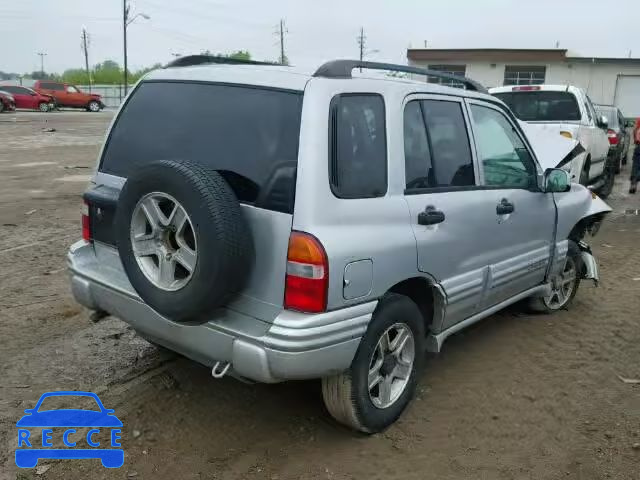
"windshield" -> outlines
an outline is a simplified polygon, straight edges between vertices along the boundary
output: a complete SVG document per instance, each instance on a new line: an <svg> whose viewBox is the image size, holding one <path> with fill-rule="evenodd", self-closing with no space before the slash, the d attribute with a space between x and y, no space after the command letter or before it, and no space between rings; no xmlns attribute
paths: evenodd
<svg viewBox="0 0 640 480"><path fill-rule="evenodd" d="M493 94L498 98L507 104L518 118L524 121L545 121L549 122L562 121L579 121L581 118L581 114L578 104L574 95L565 91L527 91L523 92L507 92Z"/></svg>

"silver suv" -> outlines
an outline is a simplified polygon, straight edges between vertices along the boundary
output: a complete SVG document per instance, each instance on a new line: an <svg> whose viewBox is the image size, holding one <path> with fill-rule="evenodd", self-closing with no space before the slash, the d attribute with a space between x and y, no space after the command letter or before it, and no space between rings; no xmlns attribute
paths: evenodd
<svg viewBox="0 0 640 480"><path fill-rule="evenodd" d="M220 65L221 59L197 56L184 58L146 76L130 94L110 128L91 187L84 196L83 239L72 246L68 258L73 293L78 302L95 311L119 316L147 339L207 365L216 379L227 374L260 382L320 378L327 410L339 421L362 432L378 432L395 421L410 402L420 376L425 351L438 352L447 336L517 301L528 299L533 308L547 312L566 307L576 294L581 278L597 279L597 267L583 236L594 231L609 207L581 185L570 185L567 172L549 167L571 158L536 158L536 147L531 145L509 109L472 80L404 66L348 61L330 61L311 75L274 65ZM375 70L392 70L436 77L465 89L375 74ZM374 73L368 76L351 77L357 67ZM569 156L581 150L567 142Z"/></svg>

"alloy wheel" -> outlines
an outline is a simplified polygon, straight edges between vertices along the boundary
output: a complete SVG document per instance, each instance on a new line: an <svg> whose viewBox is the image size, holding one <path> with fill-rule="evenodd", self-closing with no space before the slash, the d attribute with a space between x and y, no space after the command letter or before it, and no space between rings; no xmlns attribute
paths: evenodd
<svg viewBox="0 0 640 480"><path fill-rule="evenodd" d="M168 291L175 291L184 287L191 279L195 270L198 258L195 231L190 218L183 206L173 197L165 193L154 192L143 196L134 209L132 216L130 237L134 255L139 267L147 279L156 287Z"/></svg>

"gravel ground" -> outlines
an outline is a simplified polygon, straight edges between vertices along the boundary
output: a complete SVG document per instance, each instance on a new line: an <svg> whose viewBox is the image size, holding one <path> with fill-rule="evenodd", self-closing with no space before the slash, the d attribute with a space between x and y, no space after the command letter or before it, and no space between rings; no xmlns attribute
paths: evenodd
<svg viewBox="0 0 640 480"><path fill-rule="evenodd" d="M615 210L592 245L601 265L601 287L583 284L572 308L552 316L529 316L514 308L493 316L448 340L441 355L430 357L414 404L396 425L381 434L365 437L337 426L323 409L318 382L295 382L277 385L247 385L231 379L213 380L207 368L149 345L115 317L91 324L87 312L72 301L65 269L65 251L80 235L80 199L112 114L77 112L0 114L0 316L0 478L91 478L216 479L249 478L288 479L414 478L419 479L640 479L640 385L622 382L621 378L640 379L640 217L624 211L640 208L640 198L625 194L627 170L620 176L610 202ZM44 461L39 469L16 469L12 456L18 439L15 424L25 408L31 408L43 392L62 389L95 391L123 422L124 467L106 471L97 460Z"/></svg>

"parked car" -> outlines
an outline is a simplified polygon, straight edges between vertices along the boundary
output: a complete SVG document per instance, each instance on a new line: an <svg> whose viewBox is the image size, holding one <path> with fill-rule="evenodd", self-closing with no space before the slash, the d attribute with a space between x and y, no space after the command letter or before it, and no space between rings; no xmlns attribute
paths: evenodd
<svg viewBox="0 0 640 480"><path fill-rule="evenodd" d="M598 115L608 118L608 126L607 135L610 146L610 154L614 161L614 165L617 173L619 173L622 165L626 164L627 158L627 154L630 143L631 135L627 128L628 123L620 110L616 106L595 104L594 106Z"/></svg>
<svg viewBox="0 0 640 480"><path fill-rule="evenodd" d="M7 111L11 111L15 110L15 100L13 96L8 92L0 90L0 113Z"/></svg>
<svg viewBox="0 0 640 480"><path fill-rule="evenodd" d="M91 185L84 196L83 237L67 254L75 300L98 313L119 316L146 338L209 366L216 379L227 374L260 382L322 378L322 395L330 413L340 422L363 432L378 432L395 421L409 403L419 382L424 350L438 352L447 337L513 303L527 299L535 310L549 313L568 307L583 278L598 280L597 265L584 238L595 231L610 207L583 186L571 183L568 172L553 167L583 150L575 139L561 144L562 149L539 159L510 109L473 80L432 72L467 86L466 90L394 78L351 77L353 68L379 69L426 74L414 67L353 61L331 61L309 76L287 67L260 65L201 65L203 56L180 58L167 68L151 72L138 83L112 125Z"/></svg>
<svg viewBox="0 0 640 480"><path fill-rule="evenodd" d="M35 82L33 89L41 93L53 96L56 102L59 107L74 108L82 108L92 112L98 112L106 106L103 103L100 95L83 92L75 86L70 84L56 82L45 80L39 80Z"/></svg>
<svg viewBox="0 0 640 480"><path fill-rule="evenodd" d="M16 108L23 109L38 110L42 112L47 112L53 110L55 107L55 101L52 96L41 94L30 88L14 85L1 85L0 89L11 94L14 99Z"/></svg>
<svg viewBox="0 0 640 480"><path fill-rule="evenodd" d="M559 134L579 141L585 149L585 155L577 157L572 163L565 166L570 173L573 180L590 187L605 196L611 191L613 184L614 168L608 163L609 146L607 118L597 114L590 99L584 90L575 86L559 85L528 85L499 87L490 89L490 93L505 102L518 118L553 134Z"/></svg>

